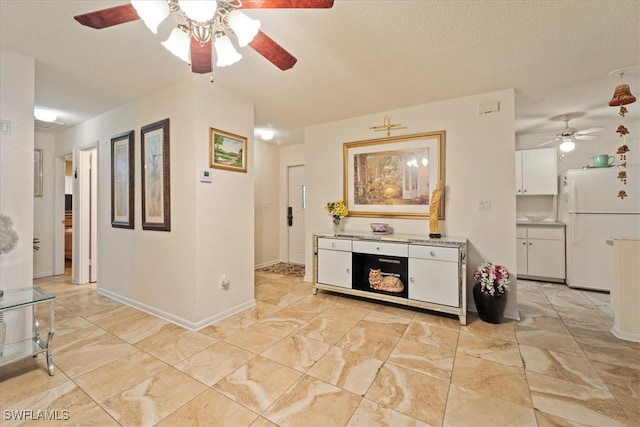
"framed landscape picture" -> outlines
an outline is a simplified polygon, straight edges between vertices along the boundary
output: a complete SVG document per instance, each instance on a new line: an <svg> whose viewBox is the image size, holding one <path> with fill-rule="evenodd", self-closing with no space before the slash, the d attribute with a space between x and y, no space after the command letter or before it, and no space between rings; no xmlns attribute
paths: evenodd
<svg viewBox="0 0 640 427"><path fill-rule="evenodd" d="M423 218L428 218L430 197L438 182L442 182L442 189L445 190L445 131L434 132L345 143L343 147L344 185L344 200L347 205L350 216L371 217ZM439 219L444 219L444 195L439 207Z"/></svg>
<svg viewBox="0 0 640 427"><path fill-rule="evenodd" d="M112 227L134 229L134 131L132 131L122 133L111 138L111 221Z"/></svg>
<svg viewBox="0 0 640 427"><path fill-rule="evenodd" d="M147 230L171 231L170 186L169 119L165 119L145 126L141 130L141 150L142 172L141 194L142 198L142 229Z"/></svg>
<svg viewBox="0 0 640 427"><path fill-rule="evenodd" d="M210 127L209 140L209 147L210 167L240 172L247 172L247 138L237 135L216 129Z"/></svg>

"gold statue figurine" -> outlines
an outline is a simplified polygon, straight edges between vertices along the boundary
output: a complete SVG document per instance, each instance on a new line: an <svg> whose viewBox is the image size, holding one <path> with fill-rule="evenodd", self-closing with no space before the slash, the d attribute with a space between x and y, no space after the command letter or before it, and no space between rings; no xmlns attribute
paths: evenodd
<svg viewBox="0 0 640 427"><path fill-rule="evenodd" d="M439 181L435 189L432 193L431 199L429 201L429 207L430 211L429 216L429 227L430 231L429 238L441 238L439 227L439 215L442 192L442 183L443 182Z"/></svg>

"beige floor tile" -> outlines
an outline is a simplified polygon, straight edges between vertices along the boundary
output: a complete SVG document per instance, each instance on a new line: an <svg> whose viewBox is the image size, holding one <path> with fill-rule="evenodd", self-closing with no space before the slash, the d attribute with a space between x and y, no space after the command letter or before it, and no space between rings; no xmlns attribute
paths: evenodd
<svg viewBox="0 0 640 427"><path fill-rule="evenodd" d="M293 334L286 337L279 341L270 348L262 353L262 356L302 372L306 371L324 355L329 350L330 346L322 342L314 340L302 335Z"/></svg>
<svg viewBox="0 0 640 427"><path fill-rule="evenodd" d="M278 426L265 418L261 417L258 417L254 422L250 424L250 427L276 427Z"/></svg>
<svg viewBox="0 0 640 427"><path fill-rule="evenodd" d="M74 380L91 398L100 403L116 395L148 378L156 375L160 372L167 368L166 364L151 356L141 351L135 351L135 352L78 377Z"/></svg>
<svg viewBox="0 0 640 427"><path fill-rule="evenodd" d="M532 407L530 395L526 377L523 369L484 360L462 354L457 354L451 379L451 383L461 387L514 403L528 408Z"/></svg>
<svg viewBox="0 0 640 427"><path fill-rule="evenodd" d="M300 300L288 307L292 310L299 312L308 313L316 315L330 308L337 303L333 300L328 300L316 299L315 296L311 295Z"/></svg>
<svg viewBox="0 0 640 427"><path fill-rule="evenodd" d="M455 349L445 349L409 340L402 338L397 344L388 359L388 363L390 363L425 374L444 379L448 381L450 378L454 363Z"/></svg>
<svg viewBox="0 0 640 427"><path fill-rule="evenodd" d="M61 354L53 353L53 358L55 365L59 367L69 377L74 378L126 356L135 352L136 348L117 337L110 334L105 333L93 339L81 340L75 343L72 349L68 349Z"/></svg>
<svg viewBox="0 0 640 427"><path fill-rule="evenodd" d="M267 324L256 323L225 339L225 341L236 346L257 354L259 354L267 349L283 338L286 334L283 330L275 328Z"/></svg>
<svg viewBox="0 0 640 427"><path fill-rule="evenodd" d="M376 311L370 311L359 323L358 321L357 326L377 331L400 336L404 333L411 320L405 317L400 317Z"/></svg>
<svg viewBox="0 0 640 427"><path fill-rule="evenodd" d="M272 291L260 297L260 301L280 307L286 307L291 305L305 298L305 296L300 294L295 294L291 293L286 289L282 290L278 290Z"/></svg>
<svg viewBox="0 0 640 427"><path fill-rule="evenodd" d="M554 306L557 312L563 320L571 320L583 323L587 323L613 326L613 321L600 310L594 307L594 309L566 307L560 306Z"/></svg>
<svg viewBox="0 0 640 427"><path fill-rule="evenodd" d="M382 360L386 360L391 353L397 342L399 341L400 337L394 334L389 334L382 331L378 331L371 329L356 326L347 332L347 334L335 345L345 350L356 352L360 352L375 359Z"/></svg>
<svg viewBox="0 0 640 427"><path fill-rule="evenodd" d="M422 320L417 320L415 317L410 323L402 338L441 348L454 350L456 348L459 334L459 329L453 329L449 327L437 326Z"/></svg>
<svg viewBox="0 0 640 427"><path fill-rule="evenodd" d="M291 386L301 377L301 373L265 358L259 356L251 360L217 383L214 389L257 413L262 413Z"/></svg>
<svg viewBox="0 0 640 427"><path fill-rule="evenodd" d="M578 385L570 382L527 371L527 376L534 406L541 411L556 416L588 425L608 427L628 425L629 421L623 409L609 391L597 388Z"/></svg>
<svg viewBox="0 0 640 427"><path fill-rule="evenodd" d="M584 353L576 341L570 336L566 334L549 331L526 328L519 328L516 332L517 337L520 344L566 353L584 357Z"/></svg>
<svg viewBox="0 0 640 427"><path fill-rule="evenodd" d="M256 323L254 321L238 315L234 315L204 328L200 329L199 332L217 339L222 340Z"/></svg>
<svg viewBox="0 0 640 427"><path fill-rule="evenodd" d="M458 331L460 330L461 326L458 316L442 313L435 313L424 311L417 311L415 315L412 320L418 322L423 322L435 326L440 327L444 327Z"/></svg>
<svg viewBox="0 0 640 427"><path fill-rule="evenodd" d="M584 357L578 356L560 351L556 351L538 348L525 345L520 345L520 351L525 364L526 370L587 386L607 389L607 387L590 361Z"/></svg>
<svg viewBox="0 0 640 427"><path fill-rule="evenodd" d="M533 314L520 310L520 321L515 324L514 327L517 335L517 331L523 328L531 328L541 330L545 330L570 335L570 332L563 321L558 317Z"/></svg>
<svg viewBox="0 0 640 427"><path fill-rule="evenodd" d="M385 364L381 369L373 384L365 396L367 399L416 419L422 422L436 426L441 425L443 418L447 397L448 381L422 374L390 364Z"/></svg>
<svg viewBox="0 0 640 427"><path fill-rule="evenodd" d="M554 317L559 318L559 315L555 309L548 301L544 302L532 301L527 300L518 301L518 310L525 313L536 316L541 316Z"/></svg>
<svg viewBox="0 0 640 427"><path fill-rule="evenodd" d="M258 321L272 313L278 311L280 307L270 304L259 301L257 301L256 305L237 314L252 320Z"/></svg>
<svg viewBox="0 0 640 427"><path fill-rule="evenodd" d="M300 311L294 310L291 306L282 309L267 316L260 320L260 324L268 326L275 329L278 329L287 334L291 333L296 331L317 316L317 313Z"/></svg>
<svg viewBox="0 0 640 427"><path fill-rule="evenodd" d="M378 371L384 362L373 358L361 352L354 352L338 347L332 347L329 351L316 362L307 372L307 374L344 389L358 395L363 396L369 388L375 378Z"/></svg>
<svg viewBox="0 0 640 427"><path fill-rule="evenodd" d="M54 419L44 422L40 420L33 423L34 426L43 425L50 427L62 426L67 427L79 426L82 427L96 426L103 427L119 427L120 425L102 408L97 404L93 402L88 408L81 411L65 412L53 410Z"/></svg>
<svg viewBox="0 0 640 427"><path fill-rule="evenodd" d="M585 424L580 423L573 421L567 420L563 418L548 414L538 410L535 411L536 419L538 423L538 427L589 427Z"/></svg>
<svg viewBox="0 0 640 427"><path fill-rule="evenodd" d="M282 427L291 426L295 427L302 426L342 426L346 424L360 402L360 397L317 379L304 376L266 411L263 416L272 422Z"/></svg>
<svg viewBox="0 0 640 427"><path fill-rule="evenodd" d="M640 347L635 343L631 343L611 337L606 339L600 339L583 336L576 336L575 338L586 356L590 360L603 362L635 369L640 371Z"/></svg>
<svg viewBox="0 0 640 427"><path fill-rule="evenodd" d="M464 332L472 334L477 334L501 340L515 342L517 341L514 328L514 322L507 320L500 324L494 324L485 322L479 319L475 313L468 315L468 324L465 326L461 326L461 332Z"/></svg>
<svg viewBox="0 0 640 427"><path fill-rule="evenodd" d="M176 364L175 367L201 382L209 386L213 385L232 372L252 359L255 355L248 351L232 345L226 342L218 342L204 350Z"/></svg>
<svg viewBox="0 0 640 427"><path fill-rule="evenodd" d="M28 398L45 390L51 389L70 380L65 374L57 369L54 376L48 375L46 362L44 356L39 356L35 358L26 358L15 362L0 369L0 408L6 408L20 401Z"/></svg>
<svg viewBox="0 0 640 427"><path fill-rule="evenodd" d="M460 335L457 349L457 353L461 353L486 360L501 363L512 366L523 367L518 345L514 342L500 340L483 335L461 332Z"/></svg>
<svg viewBox="0 0 640 427"><path fill-rule="evenodd" d="M393 426L394 427L429 427L429 424L422 422L396 411L385 407L367 399L363 399L347 425L349 427Z"/></svg>
<svg viewBox="0 0 640 427"><path fill-rule="evenodd" d="M351 329L350 325L336 321L323 317L317 316L295 333L303 335L315 340L323 342L330 345L334 345L336 343Z"/></svg>
<svg viewBox="0 0 640 427"><path fill-rule="evenodd" d="M330 308L321 313L320 316L351 325L352 326L354 325L367 315L369 311L364 309L359 308L343 304L339 302Z"/></svg>
<svg viewBox="0 0 640 427"><path fill-rule="evenodd" d="M638 405L640 408L640 370L612 364L596 361L592 361L593 367L594 367L606 384L610 391L625 394L633 398L638 399Z"/></svg>
<svg viewBox="0 0 640 427"><path fill-rule="evenodd" d="M169 367L154 376L139 383L102 403L102 407L117 421L124 426L132 426L153 425L204 391L206 386L174 368Z"/></svg>
<svg viewBox="0 0 640 427"><path fill-rule="evenodd" d="M2 427L10 427L22 424L21 420L11 417L13 419L7 419L7 411L11 414L17 413L14 411L31 411L34 417L38 416L39 411L54 411L53 416L57 418L66 416L64 414L71 416L81 413L95 406L95 402L74 383L70 379L63 382L20 401L8 407L3 407L2 422ZM38 425L39 422L36 418L32 424ZM31 416L23 413L23 416Z"/></svg>
<svg viewBox="0 0 640 427"><path fill-rule="evenodd" d="M214 390L209 389L192 400L165 418L155 426L160 427L232 427L247 426L257 419L258 415Z"/></svg>
<svg viewBox="0 0 640 427"><path fill-rule="evenodd" d="M157 332L135 343L136 347L148 353L169 364L175 364L203 350L219 341L207 335L190 331L172 324L166 324Z"/></svg>
<svg viewBox="0 0 640 427"><path fill-rule="evenodd" d="M516 404L452 384L448 393L447 406L442 427L482 426L501 427L536 427L537 425L533 409Z"/></svg>

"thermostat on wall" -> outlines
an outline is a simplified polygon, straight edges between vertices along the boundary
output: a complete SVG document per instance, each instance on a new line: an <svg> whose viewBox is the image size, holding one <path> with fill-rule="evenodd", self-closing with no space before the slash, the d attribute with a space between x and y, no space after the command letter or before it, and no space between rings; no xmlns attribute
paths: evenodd
<svg viewBox="0 0 640 427"><path fill-rule="evenodd" d="M211 170L209 169L202 169L204 170L200 170L200 182L208 183L212 183L212 177Z"/></svg>

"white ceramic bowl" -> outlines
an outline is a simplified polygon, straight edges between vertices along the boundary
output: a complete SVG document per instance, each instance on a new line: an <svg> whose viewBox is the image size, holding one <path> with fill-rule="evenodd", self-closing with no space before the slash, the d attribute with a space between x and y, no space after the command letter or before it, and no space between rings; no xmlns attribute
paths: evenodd
<svg viewBox="0 0 640 427"><path fill-rule="evenodd" d="M527 219L532 222L540 222L548 218L548 215L544 214L527 214L529 215L524 215L526 219Z"/></svg>

